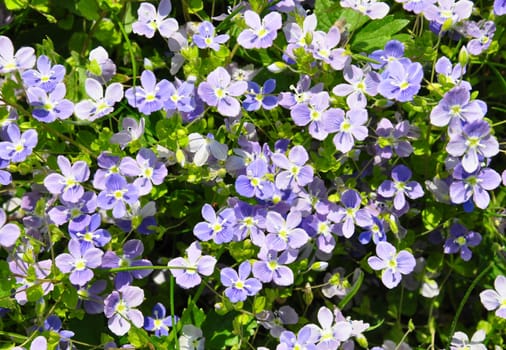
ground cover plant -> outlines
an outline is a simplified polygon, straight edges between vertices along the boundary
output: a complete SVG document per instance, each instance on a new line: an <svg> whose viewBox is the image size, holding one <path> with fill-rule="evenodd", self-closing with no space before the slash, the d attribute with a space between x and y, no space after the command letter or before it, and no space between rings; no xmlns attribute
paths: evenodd
<svg viewBox="0 0 506 350"><path fill-rule="evenodd" d="M273 349L280 350L391 349L504 349L506 338L506 189L504 115L506 107L505 1L433 0L280 0L225 1L203 0L167 1L89 0L5 0L0 7L0 346L4 349Z"/></svg>

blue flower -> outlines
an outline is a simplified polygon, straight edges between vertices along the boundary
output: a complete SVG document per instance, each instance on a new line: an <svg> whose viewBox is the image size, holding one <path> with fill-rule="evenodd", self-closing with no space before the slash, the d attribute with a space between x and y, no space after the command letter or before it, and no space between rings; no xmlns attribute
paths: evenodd
<svg viewBox="0 0 506 350"><path fill-rule="evenodd" d="M163 304L157 302L153 308L152 313L153 317L149 316L145 316L144 321L144 329L154 332L157 337L169 335L169 327L173 327L173 319L175 323L178 321L178 317L171 317L171 315L166 316L166 310Z"/></svg>

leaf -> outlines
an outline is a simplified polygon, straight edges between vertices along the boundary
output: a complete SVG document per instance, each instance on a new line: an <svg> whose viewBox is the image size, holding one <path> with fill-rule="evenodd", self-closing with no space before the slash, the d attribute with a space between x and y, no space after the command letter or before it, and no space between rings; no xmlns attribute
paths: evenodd
<svg viewBox="0 0 506 350"><path fill-rule="evenodd" d="M340 301L339 306L338 304L339 309L343 309L348 303L356 294L359 290L361 286L364 279L364 272L361 270L359 270L359 274L357 280L353 285L351 289L345 297Z"/></svg>
<svg viewBox="0 0 506 350"><path fill-rule="evenodd" d="M28 1L26 0L5 0L5 5L8 10L12 11L16 10L20 10L26 8L28 4Z"/></svg>
<svg viewBox="0 0 506 350"><path fill-rule="evenodd" d="M393 15L389 15L379 20L371 22L361 29L353 38L351 45L353 50L362 51L370 51L370 50L383 48L386 43L390 40L392 36L400 31L409 24L410 21L406 19L395 19Z"/></svg>
<svg viewBox="0 0 506 350"><path fill-rule="evenodd" d="M318 29L328 31L331 27L337 23L342 23L348 31L354 31L364 25L369 19L367 16L365 16L358 12L351 9L346 9L342 8L337 0L316 0L314 13L316 14L318 21Z"/></svg>
<svg viewBox="0 0 506 350"><path fill-rule="evenodd" d="M76 5L76 9L80 15L89 20L97 20L100 18L99 15L99 8L97 4L96 0L80 0Z"/></svg>
<svg viewBox="0 0 506 350"><path fill-rule="evenodd" d="M26 289L27 300L31 302L33 302L37 301L44 295L42 287L40 284L36 284Z"/></svg>
<svg viewBox="0 0 506 350"><path fill-rule="evenodd" d="M188 11L190 14L194 14L199 12L199 11L203 10L203 1L201 0L190 0L189 2Z"/></svg>
<svg viewBox="0 0 506 350"><path fill-rule="evenodd" d="M98 25L96 30L94 36L97 39L105 46L111 46L119 44L121 41L121 35L119 31L115 27L114 23L109 19L103 19Z"/></svg>

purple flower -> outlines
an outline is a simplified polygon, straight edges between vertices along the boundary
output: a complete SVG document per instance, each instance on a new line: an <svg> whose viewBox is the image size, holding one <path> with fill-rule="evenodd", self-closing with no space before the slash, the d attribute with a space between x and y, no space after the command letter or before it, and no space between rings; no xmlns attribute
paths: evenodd
<svg viewBox="0 0 506 350"><path fill-rule="evenodd" d="M274 187L273 183L266 179L269 174L267 164L263 159L256 159L246 167L246 174L238 176L235 182L235 190L241 195L250 198L255 197L261 199L266 199L271 198L274 191Z"/></svg>
<svg viewBox="0 0 506 350"><path fill-rule="evenodd" d="M405 250L402 250L397 253L396 248L388 242L379 242L376 246L376 252L377 256L368 257L368 265L374 270L382 270L381 278L383 283L387 288L391 289L397 286L400 282L402 278L402 275L410 274L414 269L416 262L412 254Z"/></svg>
<svg viewBox="0 0 506 350"><path fill-rule="evenodd" d="M279 338L280 344L276 348L276 350L316 350L317 348L315 344L315 337L310 327L304 326L299 331L296 336L292 331L284 331L280 334Z"/></svg>
<svg viewBox="0 0 506 350"><path fill-rule="evenodd" d="M477 232L472 231L468 231L464 226L458 223L454 223L450 228L450 236L444 244L444 254L454 254L460 252L461 258L465 261L469 261L472 256L472 252L468 247L474 247L480 244L482 239L481 235Z"/></svg>
<svg viewBox="0 0 506 350"><path fill-rule="evenodd" d="M412 62L406 59L393 61L388 63L384 71L381 76L382 80L378 86L378 92L386 98L395 100L402 102L411 101L420 89L423 76L423 72L422 65L417 62Z"/></svg>
<svg viewBox="0 0 506 350"><path fill-rule="evenodd" d="M103 152L97 157L97 161L99 168L95 172L93 182L93 187L100 190L105 190L106 186L105 184L108 177L113 174L119 174L119 169L120 157L113 155L107 152Z"/></svg>
<svg viewBox="0 0 506 350"><path fill-rule="evenodd" d="M123 149L131 142L138 140L144 134L145 122L144 118L141 118L139 122L133 118L127 117L122 120L122 130L112 136L109 143L115 144L119 144L121 149Z"/></svg>
<svg viewBox="0 0 506 350"><path fill-rule="evenodd" d="M270 233L266 236L265 245L269 250L279 251L283 251L289 248L294 249L294 250L302 247L309 239L309 237L304 229L298 227L302 220L301 213L297 211L292 211L287 214L286 221L277 211L269 211L266 216L266 223L265 221L266 230Z"/></svg>
<svg viewBox="0 0 506 350"><path fill-rule="evenodd" d="M72 102L64 98L66 93L66 88L64 83L58 83L54 88L54 90L48 94L46 91L38 87L30 87L27 91L27 98L30 105L34 107L32 111L32 116L37 120L46 123L50 123L58 119L62 120L68 118L73 114L74 106Z"/></svg>
<svg viewBox="0 0 506 350"><path fill-rule="evenodd" d="M101 208L107 210L112 209L114 218L120 218L126 215L126 204L131 204L137 201L138 197L138 190L136 186L132 184L128 184L124 177L118 174L112 174L105 180L105 189L98 194L97 199L97 205Z"/></svg>
<svg viewBox="0 0 506 350"><path fill-rule="evenodd" d="M408 11L414 12L415 14L419 14L424 12L424 11L429 5L433 4L437 0L396 0L396 2L402 3L405 10Z"/></svg>
<svg viewBox="0 0 506 350"><path fill-rule="evenodd" d="M129 267L129 266L136 267L143 267L152 266L152 263L146 259L138 259L142 254L145 248L141 240L133 239L126 242L123 247L123 253L120 258L114 251L108 251L104 254L101 267L104 268ZM136 270L134 269L130 271L121 271L117 273L115 280L115 287L118 289L124 286L132 283L133 279L142 279L148 276L153 271L150 269L142 269Z"/></svg>
<svg viewBox="0 0 506 350"><path fill-rule="evenodd" d="M506 276L500 275L495 278L494 285L495 289L489 289L485 290L480 293L480 298L481 302L486 309L490 311L495 310L495 315L501 318L506 319Z"/></svg>
<svg viewBox="0 0 506 350"><path fill-rule="evenodd" d="M103 87L96 79L87 78L85 84L86 92L91 99L83 100L79 102L75 105L74 112L77 117L84 120L93 121L106 115L111 113L114 109L113 107L115 103L121 101L123 97L123 86L119 83L113 83L107 87L104 95Z"/></svg>
<svg viewBox="0 0 506 350"><path fill-rule="evenodd" d="M445 55L437 60L435 67L435 70L438 74L438 81L443 84L450 83L456 86L460 86L464 87L468 90L471 90L471 86L468 82L461 79L466 72L466 67L461 65L460 63L455 64L455 66L452 66L452 63Z"/></svg>
<svg viewBox="0 0 506 350"><path fill-rule="evenodd" d="M72 284L83 286L93 278L93 269L101 265L102 261L103 251L97 248L86 246L81 246L80 242L74 238L69 241L68 247L70 254L66 253L62 253L55 258L55 263L62 273L70 273L69 279Z"/></svg>
<svg viewBox="0 0 506 350"><path fill-rule="evenodd" d="M101 215L97 213L92 215L85 215L81 217L78 221L71 221L68 226L68 230L71 237L79 241L82 247L102 247L106 245L111 239L111 235L107 230L99 228L101 223Z"/></svg>
<svg viewBox="0 0 506 350"><path fill-rule="evenodd" d="M472 198L477 207L481 209L487 208L490 201L490 197L487 191L493 190L499 186L501 181L501 177L495 170L488 168L483 168L472 173L467 173L462 165L457 165L454 170L453 175L454 181L450 184L449 191L451 201L456 204L462 204L468 202Z"/></svg>
<svg viewBox="0 0 506 350"><path fill-rule="evenodd" d="M166 18L170 13L172 8L170 0L162 0L159 5L157 10L154 5L150 3L141 3L141 4L137 12L138 16L138 20L132 24L132 31L137 34L145 36L148 38L152 38L157 30L159 31L161 36L165 38L171 37L179 29L178 22L173 18Z"/></svg>
<svg viewBox="0 0 506 350"><path fill-rule="evenodd" d="M231 82L231 77L224 67L218 67L207 76L207 80L199 84L198 89L198 93L201 99L206 103L211 106L217 107L218 112L223 116L234 117L239 115L241 107L239 102L235 97L242 95L247 90L248 84L244 81L237 81Z"/></svg>
<svg viewBox="0 0 506 350"><path fill-rule="evenodd" d="M445 94L436 107L433 108L430 115L430 120L433 125L442 127L448 125L449 125L452 134L462 129L462 125L478 120L480 120L484 117L486 110L486 104L480 100L476 100L470 101L470 92L465 86L457 86Z"/></svg>
<svg viewBox="0 0 506 350"><path fill-rule="evenodd" d="M38 135L36 130L30 129L21 134L18 124L10 123L3 129L3 137L6 141L0 142L0 159L16 163L24 161L32 152L33 148L37 145L38 139Z"/></svg>
<svg viewBox="0 0 506 350"><path fill-rule="evenodd" d="M312 39L308 40L308 38L312 38L315 32L317 25L317 18L315 14L309 14L304 19L302 29L297 22L289 22L282 28L289 46L292 46L291 52L294 48L301 47L308 49L311 43Z"/></svg>
<svg viewBox="0 0 506 350"><path fill-rule="evenodd" d="M17 240L20 235L20 229L17 225L10 223L6 224L7 216L4 210L0 208L0 245L7 248L11 247L15 244Z"/></svg>
<svg viewBox="0 0 506 350"><path fill-rule="evenodd" d="M252 271L255 278L259 279L261 282L266 283L272 282L279 286L290 286L294 281L293 271L288 267L283 265L296 261L297 256L297 252L290 249L283 251L278 257L278 252L273 250L261 249L258 255L259 260L254 262Z"/></svg>
<svg viewBox="0 0 506 350"><path fill-rule="evenodd" d="M220 273L220 279L223 286L227 287L225 290L225 294L233 304L235 303L246 300L248 296L255 296L262 288L262 284L257 278L248 278L251 272L251 265L249 261L245 261L238 267L238 274L234 269L226 267L222 269Z"/></svg>
<svg viewBox="0 0 506 350"><path fill-rule="evenodd" d="M144 328L148 331L154 332L155 336L159 337L162 336L168 336L169 332L169 327L173 327L173 319L175 323L178 321L177 317L173 317L170 315L166 316L166 310L163 304L157 302L153 308L152 313L153 317L147 315L144 319Z"/></svg>
<svg viewBox="0 0 506 350"><path fill-rule="evenodd" d="M375 72L368 72L365 74L363 70L353 64L344 69L343 75L345 79L349 84L339 84L334 87L332 91L336 96L347 96L347 104L352 109L362 109L366 107L367 103L366 94L370 96L375 96L377 93L377 89L380 82L380 76Z"/></svg>
<svg viewBox="0 0 506 350"><path fill-rule="evenodd" d="M32 262L30 264L17 258L9 261L9 268L15 278L17 284L19 285L15 291L14 296L19 305L24 305L28 301L27 296L27 289L30 287L40 285L44 296L53 290L54 286L49 277L51 273L52 264L52 260L49 259L37 262L38 261Z"/></svg>
<svg viewBox="0 0 506 350"><path fill-rule="evenodd" d="M460 133L455 133L450 135L450 140L446 147L447 152L451 155L457 157L462 157L462 165L465 171L469 173L473 172L479 169L480 165L481 157L492 157L499 153L499 144L496 138L491 133L491 128L487 121L481 120L476 120L472 122L464 125Z"/></svg>
<svg viewBox="0 0 506 350"><path fill-rule="evenodd" d="M134 230L141 234L147 235L151 234L155 232L157 223L155 217L154 217L157 212L155 202L151 201L147 203L141 207L140 202L137 201L130 206L130 211L125 217L116 220L116 223L119 228L128 233Z"/></svg>
<svg viewBox="0 0 506 350"><path fill-rule="evenodd" d="M310 48L310 51L315 59L320 60L331 66L335 70L341 70L350 63L351 59L350 55L342 48L333 48L340 43L341 37L339 29L336 27L332 26L327 33L320 31L315 31Z"/></svg>
<svg viewBox="0 0 506 350"><path fill-rule="evenodd" d="M248 91L246 95L246 99L242 102L244 107L247 111L255 111L261 108L268 110L275 108L277 105L277 97L269 94L273 92L276 86L276 79L267 79L264 84L261 88L257 83L253 82L248 82Z"/></svg>
<svg viewBox="0 0 506 350"><path fill-rule="evenodd" d="M74 203L66 201L60 198L60 202L64 205L55 206L48 211L48 215L52 223L56 224L58 226L62 225L70 221L70 225L78 229L84 228L83 223L85 214L90 214L96 211L97 205L96 200L97 196L94 192L88 191L83 194L83 195L78 201Z"/></svg>
<svg viewBox="0 0 506 350"><path fill-rule="evenodd" d="M388 14L390 8L386 3L375 0L341 0L340 5L345 8L350 8L367 16L372 19L380 19L384 17Z"/></svg>
<svg viewBox="0 0 506 350"><path fill-rule="evenodd" d="M319 309L317 317L321 327L314 324L310 324L306 326L312 331L312 337L316 337L316 350L337 350L341 344L350 338L352 334L352 327L350 322L346 321L337 320L334 313L329 309L324 306Z"/></svg>
<svg viewBox="0 0 506 350"><path fill-rule="evenodd" d="M386 235L384 221L373 215L371 215L372 220L369 225L365 227L366 231L361 232L358 239L361 244L368 244L372 239L375 245L382 241L386 241Z"/></svg>
<svg viewBox="0 0 506 350"><path fill-rule="evenodd" d="M405 196L411 199L416 199L422 197L424 193L420 184L415 181L409 181L412 175L411 169L403 165L398 165L392 169L391 175L393 180L385 180L379 187L377 191L382 197L389 198L394 197L394 208L399 211L402 211L408 204L406 201Z"/></svg>
<svg viewBox="0 0 506 350"><path fill-rule="evenodd" d="M432 4L426 7L423 13L426 18L430 21L433 21L447 28L451 28L455 24L470 17L473 9L473 2L468 0L438 0L437 3L438 6Z"/></svg>
<svg viewBox="0 0 506 350"><path fill-rule="evenodd" d="M0 74L4 74L18 70L20 71L32 68L35 63L36 58L34 49L30 47L21 47L14 55L14 48L12 42L8 37L4 36L0 36Z"/></svg>
<svg viewBox="0 0 506 350"><path fill-rule="evenodd" d="M212 206L206 203L201 210L202 215L206 222L200 222L194 227L193 232L197 238L203 241L207 241L211 239L216 243L219 244L230 242L234 238L233 226L235 219L234 211L230 208L226 208L217 215Z"/></svg>
<svg viewBox="0 0 506 350"><path fill-rule="evenodd" d="M116 66L109 56L106 50L101 46L99 46L94 49L90 51L89 56L90 66L90 70L87 75L92 78L97 80L103 84L107 83L116 73Z"/></svg>
<svg viewBox="0 0 506 350"><path fill-rule="evenodd" d="M333 115L327 114L325 123L328 133L337 132L333 138L333 142L337 150L346 153L352 150L355 144L355 140L363 141L368 135L368 130L365 125L368 120L368 114L366 109L353 109L346 112L344 116L341 113Z"/></svg>
<svg viewBox="0 0 506 350"><path fill-rule="evenodd" d="M339 207L337 211L331 211L328 216L332 221L339 224L339 230L345 238L351 238L355 231L355 224L361 227L367 227L372 224L372 220L371 216L366 209L360 209L362 199L359 193L354 190L346 190L341 197L341 202L344 207Z"/></svg>
<svg viewBox="0 0 506 350"><path fill-rule="evenodd" d="M92 284L89 288L82 286L77 292L79 299L81 300L85 310L89 314L100 314L104 312L104 297L98 295L103 292L107 286L107 282L104 280L98 280Z"/></svg>
<svg viewBox="0 0 506 350"><path fill-rule="evenodd" d="M257 320L260 325L269 330L270 335L276 338L279 338L281 334L286 329L282 325L296 325L299 321L299 317L296 312L290 305L285 305L274 311L264 309L259 313L255 315Z"/></svg>
<svg viewBox="0 0 506 350"><path fill-rule="evenodd" d="M290 188L296 188L296 185L302 187L312 182L314 173L313 168L309 165L305 165L309 158L308 154L303 146L295 146L290 151L288 157L281 153L274 153L271 157L273 164L284 170L278 173L276 177L276 186L282 190Z"/></svg>
<svg viewBox="0 0 506 350"><path fill-rule="evenodd" d="M381 159L389 159L395 154L400 157L408 157L413 152L413 148L409 142L404 139L410 136L410 126L408 121L401 121L394 127L390 120L383 117L377 125L376 134L378 137L377 142L375 145L376 152Z"/></svg>
<svg viewBox="0 0 506 350"><path fill-rule="evenodd" d="M59 336L59 342L55 350L65 349L69 349L70 338L76 334L71 331L62 329L62 323L59 317L55 315L50 315L44 322L43 328L40 330L48 331Z"/></svg>
<svg viewBox="0 0 506 350"><path fill-rule="evenodd" d="M193 242L186 250L186 258L181 257L175 258L168 262L169 269L174 276L177 284L183 288L188 289L196 286L200 284L202 280L200 275L209 276L213 273L215 265L217 261L213 256L206 255L202 256L202 250L199 242Z"/></svg>
<svg viewBox="0 0 506 350"><path fill-rule="evenodd" d="M377 63L371 63L371 66L376 69L380 69L389 63L394 61L398 61L400 59L404 56L404 44L397 40L389 40L385 45L384 49L375 51L369 55L369 59L370 58L379 62Z"/></svg>
<svg viewBox="0 0 506 350"><path fill-rule="evenodd" d="M55 173L49 174L44 180L44 184L50 193L56 194L60 194L62 199L69 202L74 203L78 202L84 194L84 188L80 183L88 180L90 173L88 166L84 161L77 161L73 164L64 156L58 155L57 162L62 174L62 175Z"/></svg>
<svg viewBox="0 0 506 350"><path fill-rule="evenodd" d="M502 15L506 14L506 0L494 0L493 8L494 10L494 14L498 16L502 16Z"/></svg>
<svg viewBox="0 0 506 350"><path fill-rule="evenodd" d="M495 23L492 21L481 21L477 23L470 21L468 21L465 27L466 34L472 37L473 39L469 41L466 46L469 53L473 55L478 55L485 51L489 48L496 29Z"/></svg>
<svg viewBox="0 0 506 350"><path fill-rule="evenodd" d="M283 107L288 109L292 109L296 106L300 104L305 104L307 105L309 101L313 94L317 93L322 92L324 84L320 83L310 88L311 80L308 75L301 75L299 80L295 86L290 86L290 89L294 92L282 92L279 99L278 103Z"/></svg>
<svg viewBox="0 0 506 350"><path fill-rule="evenodd" d="M141 148L138 153L135 160L130 157L124 157L121 161L119 168L122 174L128 176L133 176L138 178L133 183L137 188L139 196L145 195L150 193L152 189L152 185L160 185L167 175L167 169L164 163L158 161L156 156L152 150L144 148Z"/></svg>
<svg viewBox="0 0 506 350"><path fill-rule="evenodd" d="M342 110L335 108L329 108L330 104L329 95L326 91L312 94L308 105L304 104L298 104L292 108L290 114L296 125L301 126L305 126L309 124L309 132L313 138L320 140L324 140L328 134L326 126L326 121L336 117L334 115L345 114Z"/></svg>
<svg viewBox="0 0 506 350"><path fill-rule="evenodd" d="M142 87L136 86L130 88L125 91L125 96L131 106L137 108L142 113L148 115L162 109L166 100L169 98L168 93L170 85L168 81L164 79L157 83L156 81L156 77L152 71L148 70L144 70L141 75L141 81Z"/></svg>
<svg viewBox="0 0 506 350"><path fill-rule="evenodd" d="M199 24L198 30L198 34L193 34L193 41L200 49L210 48L216 51L220 51L220 44L227 42L230 38L228 34L224 34L215 36L215 27L209 21L205 21Z"/></svg>
<svg viewBox="0 0 506 350"><path fill-rule="evenodd" d="M127 285L116 291L114 291L104 299L104 313L108 319L108 328L116 335L121 336L127 333L130 329L132 325L138 328L142 327L144 323L144 315L138 310L134 308L138 306L143 302L144 296L144 291L139 287Z"/></svg>
<svg viewBox="0 0 506 350"><path fill-rule="evenodd" d="M168 114L177 111L185 113L186 112L191 112L195 110L196 106L194 95L195 88L193 83L184 81L185 82L176 81L174 84L169 82L167 95L169 96L165 102L164 108L167 110Z"/></svg>
<svg viewBox="0 0 506 350"><path fill-rule="evenodd" d="M37 69L39 70L31 69L23 72L22 77L24 84L28 87L39 87L49 93L54 90L55 86L59 83L61 83L64 77L66 71L64 66L58 64L51 67L51 62L49 58L44 55L40 55L37 60Z"/></svg>
<svg viewBox="0 0 506 350"><path fill-rule="evenodd" d="M266 48L270 47L277 36L277 32L282 26L282 20L281 15L277 12L271 12L261 20L259 15L253 11L247 10L244 14L244 19L248 28L242 31L237 38L237 42L243 47L247 49L258 48Z"/></svg>

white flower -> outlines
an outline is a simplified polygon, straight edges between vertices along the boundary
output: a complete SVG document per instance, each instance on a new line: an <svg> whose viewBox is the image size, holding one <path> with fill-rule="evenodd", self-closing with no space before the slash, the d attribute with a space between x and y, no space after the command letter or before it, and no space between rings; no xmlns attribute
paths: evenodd
<svg viewBox="0 0 506 350"><path fill-rule="evenodd" d="M487 350L486 346L481 343L485 340L486 333L482 330L477 330L473 335L470 342L468 337L465 333L461 332L457 332L453 335L451 343L450 350Z"/></svg>
<svg viewBox="0 0 506 350"><path fill-rule="evenodd" d="M202 330L192 325L184 325L182 330L182 334L179 339L179 346L181 350L204 350L205 339L203 336Z"/></svg>
<svg viewBox="0 0 506 350"><path fill-rule="evenodd" d="M506 318L506 277L501 275L496 277L494 284L495 290L491 289L484 290L480 294L480 298L483 305L488 311L496 310L495 314L499 317Z"/></svg>

